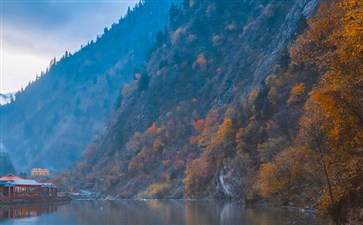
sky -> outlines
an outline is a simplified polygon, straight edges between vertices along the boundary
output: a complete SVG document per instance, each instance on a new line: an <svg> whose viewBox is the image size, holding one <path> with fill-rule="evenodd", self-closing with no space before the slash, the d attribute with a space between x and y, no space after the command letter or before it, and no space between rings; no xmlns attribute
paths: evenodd
<svg viewBox="0 0 363 225"><path fill-rule="evenodd" d="M121 16L125 15L128 7L133 7L139 0L0 0L0 93L6 93L18 91L25 86L49 66L50 60L55 57L58 59L67 51L74 52L78 50L81 45L85 45L88 41L95 40L98 34L102 34L105 27L111 28L112 23L117 23Z"/></svg>

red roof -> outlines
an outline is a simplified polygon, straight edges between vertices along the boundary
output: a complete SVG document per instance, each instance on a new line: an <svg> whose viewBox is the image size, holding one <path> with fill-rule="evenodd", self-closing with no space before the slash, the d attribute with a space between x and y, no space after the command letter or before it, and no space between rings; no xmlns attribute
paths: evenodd
<svg viewBox="0 0 363 225"><path fill-rule="evenodd" d="M24 180L22 178L15 176L11 174L9 174L0 178L0 181L7 181L20 180Z"/></svg>

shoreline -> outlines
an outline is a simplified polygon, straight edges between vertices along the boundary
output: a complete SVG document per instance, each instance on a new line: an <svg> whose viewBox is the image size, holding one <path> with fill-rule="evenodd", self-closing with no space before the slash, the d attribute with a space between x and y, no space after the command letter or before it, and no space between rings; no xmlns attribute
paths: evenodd
<svg viewBox="0 0 363 225"><path fill-rule="evenodd" d="M27 195L26 197L20 197L15 199L13 198L0 198L0 207L4 206L13 205L27 204L40 203L48 203L65 202L69 202L73 200L67 196L62 197L60 196L56 197L52 197L38 196L37 197L31 196L31 198L30 199Z"/></svg>

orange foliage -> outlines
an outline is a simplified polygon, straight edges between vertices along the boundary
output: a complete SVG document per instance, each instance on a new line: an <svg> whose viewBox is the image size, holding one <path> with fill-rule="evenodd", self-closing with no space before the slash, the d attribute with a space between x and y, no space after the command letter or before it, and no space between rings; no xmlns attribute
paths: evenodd
<svg viewBox="0 0 363 225"><path fill-rule="evenodd" d="M199 139L195 136L191 136L190 139L189 144L192 145L193 145L197 144L198 140Z"/></svg>
<svg viewBox="0 0 363 225"><path fill-rule="evenodd" d="M163 160L162 162L164 166L169 166L171 163L171 161L169 160Z"/></svg>
<svg viewBox="0 0 363 225"><path fill-rule="evenodd" d="M292 89L291 93L294 95L300 95L304 93L306 89L305 84L303 83L298 83L300 84L296 84Z"/></svg>
<svg viewBox="0 0 363 225"><path fill-rule="evenodd" d="M258 94L258 91L256 89L252 89L249 95L249 100L251 103L254 102L254 101L256 98Z"/></svg>
<svg viewBox="0 0 363 225"><path fill-rule="evenodd" d="M150 135L155 135L157 131L157 127L155 123L153 123L152 126L147 129L147 134Z"/></svg>
<svg viewBox="0 0 363 225"><path fill-rule="evenodd" d="M300 100L302 100L302 97L306 90L306 87L304 83L301 83L297 84L292 87L291 94L287 102L288 104L292 104L296 103Z"/></svg>
<svg viewBox="0 0 363 225"><path fill-rule="evenodd" d="M153 149L156 150L161 149L159 148L163 147L163 143L161 139L159 138L157 138L153 143Z"/></svg>
<svg viewBox="0 0 363 225"><path fill-rule="evenodd" d="M280 204L288 204L296 195L300 194L299 199L294 201L303 205L307 203L313 197L320 192L321 179L319 173L316 172L320 164L316 164L316 158L307 148L291 148L282 152L278 155L273 163L269 163L263 164L260 168L258 178L257 188L263 197L273 202Z"/></svg>
<svg viewBox="0 0 363 225"><path fill-rule="evenodd" d="M341 192L357 189L357 185L363 178L363 171L362 167L363 161L363 103L362 99L363 93L363 38L363 1L358 0L336 1L324 1L318 12L317 16L309 21L309 30L299 37L291 52L294 63L311 63L317 66L321 74L321 78L315 90L311 92L309 104L306 108L306 113L301 123L306 138L310 138L314 144L319 143L319 149L313 145L309 146L323 156L321 158L326 170L326 177L332 180L329 192L330 204L323 199L322 204L327 208L342 196Z"/></svg>
<svg viewBox="0 0 363 225"><path fill-rule="evenodd" d="M199 55L196 61L200 67L201 69L205 69L207 62L207 61L202 53L201 55Z"/></svg>
<svg viewBox="0 0 363 225"><path fill-rule="evenodd" d="M211 172L211 163L204 157L202 157L202 158L194 160L193 162L188 165L185 172L186 176L184 183L186 187L186 195L193 194L197 194L206 190L204 188L210 178Z"/></svg>
<svg viewBox="0 0 363 225"><path fill-rule="evenodd" d="M217 133L213 138L213 140L212 140L214 144L220 144L222 143L227 146L232 144L235 138L232 127L232 122L230 118L224 118L224 120L223 122L219 127L217 131Z"/></svg>

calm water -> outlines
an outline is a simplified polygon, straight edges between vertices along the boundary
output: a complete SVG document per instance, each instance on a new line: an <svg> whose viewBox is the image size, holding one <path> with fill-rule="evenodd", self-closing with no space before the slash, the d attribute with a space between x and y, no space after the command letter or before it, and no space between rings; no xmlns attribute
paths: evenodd
<svg viewBox="0 0 363 225"><path fill-rule="evenodd" d="M0 208L0 224L33 225L136 225L321 225L326 224L314 215L301 213L296 210L266 207L244 207L231 203L212 201L191 201L165 200L137 201L127 200L125 201L74 201L65 205L35 205L24 207Z"/></svg>

